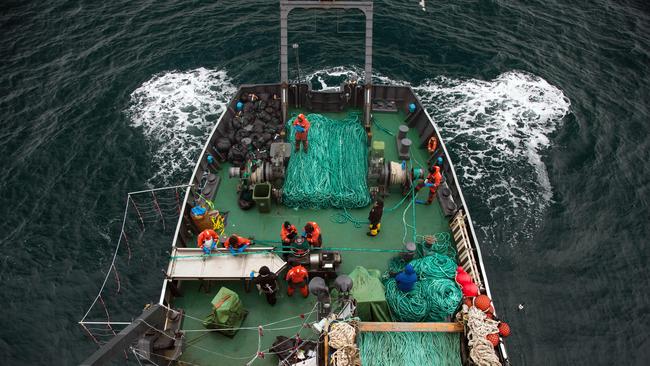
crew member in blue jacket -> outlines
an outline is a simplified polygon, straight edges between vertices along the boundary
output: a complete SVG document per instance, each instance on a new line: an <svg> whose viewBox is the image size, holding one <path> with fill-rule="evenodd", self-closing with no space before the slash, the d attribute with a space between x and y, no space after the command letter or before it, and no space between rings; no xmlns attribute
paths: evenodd
<svg viewBox="0 0 650 366"><path fill-rule="evenodd" d="M404 292L408 292L412 290L417 280L417 275L414 270L413 266L411 264L407 264L402 272L398 273L395 277L397 284L398 289Z"/></svg>

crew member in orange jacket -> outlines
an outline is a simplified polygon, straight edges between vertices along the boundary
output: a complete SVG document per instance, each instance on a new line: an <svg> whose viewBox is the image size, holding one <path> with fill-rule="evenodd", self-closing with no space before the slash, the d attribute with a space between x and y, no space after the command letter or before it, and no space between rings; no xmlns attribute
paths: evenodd
<svg viewBox="0 0 650 366"><path fill-rule="evenodd" d="M224 244L225 248L229 249L232 255L236 255L242 252L249 246L253 243L250 239L246 238L233 234L228 239Z"/></svg>
<svg viewBox="0 0 650 366"><path fill-rule="evenodd" d="M219 237L215 231L211 229L206 229L199 234L197 238L197 246L202 249L205 254L210 254L211 251L216 248L218 241Z"/></svg>
<svg viewBox="0 0 650 366"><path fill-rule="evenodd" d="M309 122L303 114L299 114L297 118L293 121L293 127L295 131L295 150L296 152L300 150L300 145L302 142L303 149L306 154L308 147L308 133L310 126Z"/></svg>
<svg viewBox="0 0 650 366"><path fill-rule="evenodd" d="M284 245L290 244L295 238L297 235L297 228L288 221L285 221L282 226L281 233L281 239Z"/></svg>
<svg viewBox="0 0 650 366"><path fill-rule="evenodd" d="M442 176L440 172L440 166L434 166L429 169L429 174L425 180L417 185L415 189L416 194L422 187L426 186L429 187L429 195L426 204L431 204L436 194L438 188L442 182Z"/></svg>
<svg viewBox="0 0 650 366"><path fill-rule="evenodd" d="M313 247L322 247L322 236L320 228L316 222L308 222L304 228L305 232L304 235L308 243Z"/></svg>
<svg viewBox="0 0 650 366"><path fill-rule="evenodd" d="M295 290L295 289L299 289L303 297L307 297L308 295L307 278L308 280L308 272L304 266L300 265L296 265L288 271L285 279L288 281L288 285L287 292L288 296L292 296Z"/></svg>

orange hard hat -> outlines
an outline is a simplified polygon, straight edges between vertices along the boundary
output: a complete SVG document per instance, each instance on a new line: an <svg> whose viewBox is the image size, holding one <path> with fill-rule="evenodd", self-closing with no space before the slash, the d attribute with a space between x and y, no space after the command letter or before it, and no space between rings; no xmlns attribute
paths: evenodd
<svg viewBox="0 0 650 366"><path fill-rule="evenodd" d="M299 119L304 120L305 118L304 114L299 114L298 117Z"/></svg>

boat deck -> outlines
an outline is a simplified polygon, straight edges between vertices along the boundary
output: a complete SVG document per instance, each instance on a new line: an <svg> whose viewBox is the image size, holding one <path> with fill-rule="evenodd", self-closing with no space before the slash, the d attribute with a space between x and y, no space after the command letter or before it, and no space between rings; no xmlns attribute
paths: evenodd
<svg viewBox="0 0 650 366"><path fill-rule="evenodd" d="M267 350L278 335L292 336L301 329L303 320L295 316L310 313L316 302L313 296L303 299L298 292L292 297L286 296L286 282L281 280L277 303L274 307L267 304L265 298L255 290L245 293L243 281L232 281L212 281L209 293L199 289L199 281L183 281L181 285L182 297L175 297L173 307L185 309L187 316L182 327L187 331L185 350L181 360L190 363L205 365L241 365L253 358L257 351L258 333L256 329L239 331L232 339L216 332L206 332L200 321L191 318L203 319L212 309L210 301L223 285L238 293L249 313L242 326L252 328L289 318L293 319L267 327L261 340L261 350ZM228 164L224 164L220 172L221 182L215 201L216 208L223 212L229 211L226 234L236 233L244 236L253 235L259 240L279 240L281 224L287 219L300 229L308 221L315 221L320 225L323 235L323 247L369 248L378 249L402 249L404 227L402 216L408 201L394 211L384 212L380 234L376 237L366 236L367 225L357 228L351 223L340 224L332 221L333 216L343 210L333 209L310 210L306 209L293 209L273 204L271 213L259 213L256 208L249 211L241 211L237 205L236 187L238 180L228 178ZM448 221L436 199L431 206L416 204L416 224L418 233L423 235L449 231ZM350 273L357 265L385 271L388 260L396 253L358 252L342 252L343 261L338 273ZM374 117L382 127L394 132L405 119L404 113L375 112ZM373 139L385 141L385 157L389 160L398 160L395 138L373 125ZM426 150L416 148L419 140L415 131L410 129L409 136L415 143L411 153L419 163L426 163L428 156ZM391 208L402 199L400 192L392 192L390 196L385 198L385 208ZM369 208L347 210L356 218L366 221ZM264 359L257 359L254 364L265 365L277 365L277 357L268 354ZM340 119L346 116L347 112L335 113L323 113L326 117ZM418 193L418 199L425 201L429 190L423 189ZM314 334L310 329L303 329L302 338L306 339ZM407 223L412 223L412 209L406 212ZM412 236L410 230L406 240L411 240ZM311 315L311 322L317 317L315 313ZM290 113L303 112L292 109Z"/></svg>

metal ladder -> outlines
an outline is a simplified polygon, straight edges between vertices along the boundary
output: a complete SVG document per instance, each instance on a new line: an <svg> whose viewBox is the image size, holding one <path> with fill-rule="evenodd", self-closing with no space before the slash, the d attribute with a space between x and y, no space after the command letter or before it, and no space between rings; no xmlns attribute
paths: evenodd
<svg viewBox="0 0 650 366"><path fill-rule="evenodd" d="M457 250L459 264L470 276L479 289L483 289L479 268L478 268L474 254L474 250L471 244L470 237L467 230L466 217L463 209L460 209L454 216L450 222L450 226Z"/></svg>

